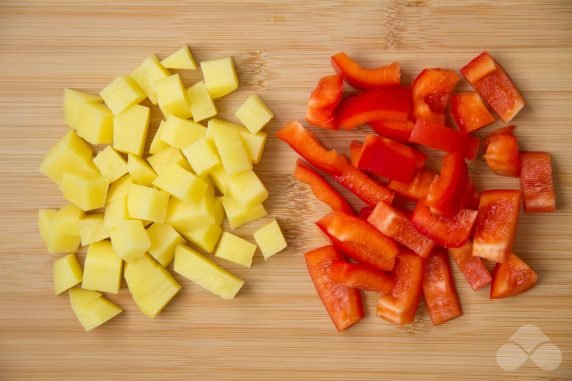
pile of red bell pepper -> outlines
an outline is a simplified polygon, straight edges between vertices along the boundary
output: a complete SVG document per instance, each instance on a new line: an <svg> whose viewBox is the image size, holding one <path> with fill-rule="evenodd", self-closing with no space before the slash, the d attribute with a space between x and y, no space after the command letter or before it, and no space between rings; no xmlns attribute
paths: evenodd
<svg viewBox="0 0 572 381"><path fill-rule="evenodd" d="M350 158L324 146L311 131L295 120L286 124L276 135L304 158L296 163L294 178L310 186L317 199L329 206L333 211L317 221L317 225L332 242L331 246L320 247L305 254L308 270L320 297L337 329L345 330L364 317L361 290L380 293L376 314L392 323L405 324L413 321L421 295L433 324L438 325L461 316L462 312L450 266L451 256L473 291L491 284L490 299L504 298L525 292L536 284L537 274L512 251L521 202L526 213L555 211L555 197L550 153L542 152L520 152L513 126L504 127L490 134L483 142L484 159L491 170L498 175L520 177L521 189L477 190L469 175L467 160L477 160L481 140L472 133L496 121L495 113L503 122L510 122L526 103L507 73L489 53L483 52L459 71L477 92L453 93L461 78L454 70L431 68L423 70L410 85L400 84L400 63L374 68L364 68L343 52L332 56L331 63L337 74L322 77L309 97L306 119L311 125L331 130L350 130L366 125L374 131L363 140L349 143ZM426 156L416 144L445 152L439 174L425 167ZM367 204L358 211L318 171L322 172L362 199ZM413 200L416 204L412 211L396 206L394 198ZM344 97L344 83L358 91ZM448 110L457 129L446 124ZM495 263L492 276L484 260Z"/></svg>

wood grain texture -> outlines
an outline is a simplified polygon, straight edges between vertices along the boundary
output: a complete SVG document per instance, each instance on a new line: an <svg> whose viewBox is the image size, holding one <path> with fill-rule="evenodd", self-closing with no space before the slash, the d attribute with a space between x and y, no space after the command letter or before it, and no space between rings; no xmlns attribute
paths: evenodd
<svg viewBox="0 0 572 381"><path fill-rule="evenodd" d="M282 2L244 1L30 1L2 0L0 6L0 216L0 380L291 380L456 379L558 379L572 379L572 168L572 2L567 0L493 1L298 1ZM465 315L434 329L423 306L413 324L398 328L374 316L376 295L366 295L367 319L346 333L336 333L306 274L302 253L327 242L313 224L327 209L313 200L309 190L290 178L296 155L272 135L285 120L303 118L307 95L320 76L331 72L328 56L343 49L366 65L400 60L407 81L425 67L460 67L485 48L494 54L510 73L529 103L516 120L523 150L550 150L554 158L559 212L552 214L522 216L515 250L539 273L540 284L528 294L507 300L489 301L487 291L473 292L454 269ZM85 334L72 314L67 297L52 297L51 266L55 256L47 254L36 231L37 208L61 206L64 202L57 188L37 171L43 154L65 131L61 103L64 86L97 92L115 76L128 73L151 52L163 56L188 43L199 61L232 54L239 70L241 90L221 100L222 115L231 117L233 111L250 92L259 92L278 116L269 126L271 134L259 173L270 189L269 212L280 220L290 245L288 249L265 263L258 254L250 271L226 265L248 281L236 301L223 301L182 279L184 289L159 317L152 321L141 314L125 291L109 298L126 308L122 315L96 331ZM541 371L530 361L515 372L505 372L496 364L496 350L523 324L536 324L564 353L560 367L553 371ZM470 167L480 188L517 187L516 181L492 175L481 159ZM344 133L317 132L332 147L345 152L350 139L363 137L367 131ZM238 231L247 237L259 222ZM184 76L188 84L197 79L196 74ZM155 113L153 130L160 115ZM501 124L485 129L486 134Z"/></svg>

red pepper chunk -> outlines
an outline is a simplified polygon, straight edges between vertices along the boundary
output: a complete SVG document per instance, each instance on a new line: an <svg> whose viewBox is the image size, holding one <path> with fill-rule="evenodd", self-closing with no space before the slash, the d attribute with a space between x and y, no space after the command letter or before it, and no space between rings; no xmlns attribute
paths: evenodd
<svg viewBox="0 0 572 381"><path fill-rule="evenodd" d="M348 287L355 288L367 291L377 292L381 294L386 294L393 288L394 282L391 276L367 265L354 263L350 263L346 261L333 261L329 273L330 279L336 283L341 284Z"/></svg>
<svg viewBox="0 0 572 381"><path fill-rule="evenodd" d="M448 154L444 157L440 175L431 185L427 197L427 203L432 213L450 217L458 213L464 201L469 181L467 166L464 159L460 153L456 152Z"/></svg>
<svg viewBox="0 0 572 381"><path fill-rule="evenodd" d="M361 150L363 145L364 144L359 141L353 140L350 144L350 161L352 165L353 166L357 168L359 159L361 154Z"/></svg>
<svg viewBox="0 0 572 381"><path fill-rule="evenodd" d="M472 255L473 246L472 241L468 240L462 247L448 249L449 253L453 258L465 278L473 290L477 290L491 283L492 278L489 272L483 263L482 258Z"/></svg>
<svg viewBox="0 0 572 381"><path fill-rule="evenodd" d="M414 124L411 120L405 121L377 120L375 120L368 123L369 127L379 135L384 137L389 138L402 143L407 143L408 141L414 126Z"/></svg>
<svg viewBox="0 0 572 381"><path fill-rule="evenodd" d="M330 185L322 176L312 169L309 165L298 159L294 172L294 178L309 185L317 199L325 203L334 211L340 211L352 214L354 210L341 194Z"/></svg>
<svg viewBox="0 0 572 381"><path fill-rule="evenodd" d="M454 94L451 98L451 103L450 108L451 114L459 130L466 134L476 131L494 122L497 119L492 115L484 104L480 96L475 92Z"/></svg>
<svg viewBox="0 0 572 381"><path fill-rule="evenodd" d="M393 268L395 256L400 252L397 244L391 239L380 232L372 226L358 217L353 216L342 212L334 212L325 216L317 222L318 227L333 241L334 245L346 254L357 261L367 263L383 271L389 271Z"/></svg>
<svg viewBox="0 0 572 381"><path fill-rule="evenodd" d="M329 75L321 78L316 87L311 93L308 102L307 106L306 121L312 125L323 128L330 129L336 129L337 125L335 121L335 110L342 97L343 89L343 81L341 75Z"/></svg>
<svg viewBox="0 0 572 381"><path fill-rule="evenodd" d="M417 119L421 119L432 122L442 124L445 122L445 112L450 97L453 90L460 78L454 71L443 69L434 68L423 70L414 81L412 86L413 106L413 116Z"/></svg>
<svg viewBox="0 0 572 381"><path fill-rule="evenodd" d="M485 51L475 58L460 70L467 80L479 93L500 118L505 122L510 122L523 107L526 102L510 78L499 64L493 58L489 53Z"/></svg>
<svg viewBox="0 0 572 381"><path fill-rule="evenodd" d="M520 156L522 165L520 181L521 187L523 193L524 209L526 213L543 212L552 212L556 210L555 194L553 181L551 157L549 153L545 152L521 152Z"/></svg>
<svg viewBox="0 0 572 381"><path fill-rule="evenodd" d="M406 122L408 119L411 108L411 90L407 87L392 87L387 89L371 90L353 96L341 101L337 109L336 115L338 123L338 127L343 130L351 130L375 120L392 120Z"/></svg>
<svg viewBox="0 0 572 381"><path fill-rule="evenodd" d="M383 202L379 202L367 220L371 224L384 234L392 238L413 251L417 254L423 257L428 257L435 246L435 242L422 234L415 228L407 217L396 209Z"/></svg>
<svg viewBox="0 0 572 381"><path fill-rule="evenodd" d="M520 165L519 146L516 138L513 134L514 126L509 126L498 130L489 135L485 141L486 152L484 157L489 168L495 173L502 176L517 177L520 175Z"/></svg>
<svg viewBox="0 0 572 381"><path fill-rule="evenodd" d="M341 52L331 57L331 63L335 71L343 77L344 81L353 87L360 90L365 90L378 89L390 86L398 86L400 83L400 66L398 62L372 69L363 67L353 60L345 52Z"/></svg>
<svg viewBox="0 0 572 381"><path fill-rule="evenodd" d="M393 273L395 282L395 285L389 293L380 297L377 306L377 316L378 316L390 322L401 325L411 323L414 319L422 289L424 266L424 258L421 257L410 251L404 251L397 256Z"/></svg>
<svg viewBox="0 0 572 381"><path fill-rule="evenodd" d="M490 190L481 193L481 196L473 244L473 255L488 259L494 262L503 263L509 260L516 231L519 214L521 196L519 190Z"/></svg>
<svg viewBox="0 0 572 381"><path fill-rule="evenodd" d="M467 159L474 160L478 153L479 143L479 139L473 136L464 134L440 124L418 119L410 136L410 142L419 144L439 150L447 152L462 152Z"/></svg>
<svg viewBox="0 0 572 381"><path fill-rule="evenodd" d="M434 326L436 326L461 316L462 312L453 277L452 276L448 255L441 248L433 252L426 261L425 265L423 281L423 295L428 312Z"/></svg>
<svg viewBox="0 0 572 381"><path fill-rule="evenodd" d="M388 184L388 188L394 191L401 196L409 199L418 200L426 198L428 194L430 186L434 181L438 174L428 169L422 169L417 171L412 181L407 183L405 182L400 182L393 180Z"/></svg>
<svg viewBox="0 0 572 381"><path fill-rule="evenodd" d="M518 295L534 287L537 281L537 274L521 259L513 253L510 253L507 263L497 263L493 272L493 279L490 294L490 298L493 299L503 298Z"/></svg>
<svg viewBox="0 0 572 381"><path fill-rule="evenodd" d="M365 220L370 216L374 208L370 206L365 206L361 208L358 215L359 215L359 217Z"/></svg>
<svg viewBox="0 0 572 381"><path fill-rule="evenodd" d="M340 332L352 326L364 317L364 311L360 291L334 282L329 277L330 269L333 261L344 260L343 256L332 246L326 246L310 251L305 254L305 259L309 274L320 297L330 317L336 328Z"/></svg>

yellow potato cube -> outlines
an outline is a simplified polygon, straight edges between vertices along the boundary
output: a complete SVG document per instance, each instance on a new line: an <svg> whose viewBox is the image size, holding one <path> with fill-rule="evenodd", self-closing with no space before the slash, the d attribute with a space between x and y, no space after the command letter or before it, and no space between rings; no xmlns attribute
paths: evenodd
<svg viewBox="0 0 572 381"><path fill-rule="evenodd" d="M164 130L164 121L161 121L150 144L149 149L149 154L154 155L167 148L170 147L167 143L163 142L160 138L163 130Z"/></svg>
<svg viewBox="0 0 572 381"><path fill-rule="evenodd" d="M121 152L134 154L139 156L143 155L148 129L149 125L150 111L148 107L136 104L128 108L116 116L113 123L113 148Z"/></svg>
<svg viewBox="0 0 572 381"><path fill-rule="evenodd" d="M222 258L245 267L250 268L252 265L252 260L256 250L257 246L237 236L227 232L223 232L217 247L215 254L216 257Z"/></svg>
<svg viewBox="0 0 572 381"><path fill-rule="evenodd" d="M245 171L252 169L252 164L248 154L244 145L242 142L239 131L235 128L231 126L234 124L215 118L209 120L208 128L211 132L224 169L229 175L233 175Z"/></svg>
<svg viewBox="0 0 572 381"><path fill-rule="evenodd" d="M197 70L198 66L195 60L192 55L190 50L187 45L185 45L161 61L161 63L165 68L172 69L186 69Z"/></svg>
<svg viewBox="0 0 572 381"><path fill-rule="evenodd" d="M213 195L205 196L196 204L181 201L175 198L170 198L166 219L166 223L180 230L189 230L212 224L220 224L223 212L221 204Z"/></svg>
<svg viewBox="0 0 572 381"><path fill-rule="evenodd" d="M40 234L47 248L49 253L75 252L78 248L80 243L80 237L77 235L72 235L64 230L57 229L53 223L54 217L58 211L54 209L40 209L38 212L38 225Z"/></svg>
<svg viewBox="0 0 572 381"><path fill-rule="evenodd" d="M116 200L124 197L127 193L129 186L134 183L134 182L130 175L125 175L111 184L109 188L106 204L110 204Z"/></svg>
<svg viewBox="0 0 572 381"><path fill-rule="evenodd" d="M200 64L207 88L210 94L212 99L216 99L228 94L237 89L239 84L237 75L232 58L233 57L226 57L226 58L204 61Z"/></svg>
<svg viewBox="0 0 572 381"><path fill-rule="evenodd" d="M147 251L164 267L168 266L172 261L174 257L175 248L179 245L184 243L185 241L174 228L167 224L153 223L147 230L150 239L151 245Z"/></svg>
<svg viewBox="0 0 572 381"><path fill-rule="evenodd" d="M150 246L150 241L142 221L136 220L126 220L120 222L118 225L111 229L111 240L113 249L118 256L127 262L131 262L143 256Z"/></svg>
<svg viewBox="0 0 572 381"><path fill-rule="evenodd" d="M255 134L261 130L274 116L273 112L265 105L258 95L253 94L239 107L235 113L235 115L242 123L245 126L249 129L251 133Z"/></svg>
<svg viewBox="0 0 572 381"><path fill-rule="evenodd" d="M161 174L153 181L153 185L179 199L196 205L203 197L209 185L203 180L177 164L175 164Z"/></svg>
<svg viewBox="0 0 572 381"><path fill-rule="evenodd" d="M128 154L127 168L132 178L137 184L146 186L150 186L157 175L147 161L143 158L132 154Z"/></svg>
<svg viewBox="0 0 572 381"><path fill-rule="evenodd" d="M181 245L176 248L174 266L174 271L195 283L203 288L224 299L233 299L244 284L244 281L223 269L203 255L185 245Z"/></svg>
<svg viewBox="0 0 572 381"><path fill-rule="evenodd" d="M137 84L132 78L125 76L121 76L114 79L114 80L101 90L100 95L107 106L112 112L115 115L119 114L127 108L142 101L146 98L146 94Z"/></svg>
<svg viewBox="0 0 572 381"><path fill-rule="evenodd" d="M127 173L128 169L126 160L116 151L110 146L107 146L106 148L99 152L93 160L94 163L103 177L104 177L111 183L118 179Z"/></svg>
<svg viewBox="0 0 572 381"><path fill-rule="evenodd" d="M86 290L76 287L69 290L70 303L75 314L85 331L89 331L103 324L116 316L122 312L121 308L104 297L101 293L90 290Z"/></svg>
<svg viewBox="0 0 572 381"><path fill-rule="evenodd" d="M226 194L228 187L228 180L232 177L227 174L222 166L220 166L213 169L209 174L209 178L212 180L216 187L221 193Z"/></svg>
<svg viewBox="0 0 572 381"><path fill-rule="evenodd" d="M90 290L86 290L79 287L76 287L69 289L68 294L69 294L70 300L72 307L81 307L103 296L103 294L97 291Z"/></svg>
<svg viewBox="0 0 572 381"><path fill-rule="evenodd" d="M174 74L170 76L159 80L155 84L157 99L160 108L164 116L173 115L184 119L189 118L192 116L188 101L187 102L186 92L180 78L179 74Z"/></svg>
<svg viewBox="0 0 572 381"><path fill-rule="evenodd" d="M220 159L215 148L203 137L192 144L182 149L182 152L192 168L198 176L204 176L210 173L215 168L220 165Z"/></svg>
<svg viewBox="0 0 572 381"><path fill-rule="evenodd" d="M188 162L179 149L173 147L169 147L153 155L148 157L147 160L155 172L159 175L165 172L172 166L176 164L187 170L191 171L192 170Z"/></svg>
<svg viewBox="0 0 572 381"><path fill-rule="evenodd" d="M157 81L170 75L170 72L162 66L158 59L155 55L151 55L144 60L131 74L131 77L145 93L151 102L155 105L157 104L156 90L155 86Z"/></svg>
<svg viewBox="0 0 572 381"><path fill-rule="evenodd" d="M104 213L104 228L110 231L115 227L121 222L125 220L130 220L127 208L127 194L124 194L120 197L107 204Z"/></svg>
<svg viewBox="0 0 572 381"><path fill-rule="evenodd" d="M129 217L133 219L145 220L162 223L165 221L169 199L169 194L165 192L152 188L139 185L131 185L128 191L127 198L127 205Z"/></svg>
<svg viewBox="0 0 572 381"><path fill-rule="evenodd" d="M72 253L55 261L53 268L53 279L55 295L59 295L69 289L77 285L82 282L82 269L74 253Z"/></svg>
<svg viewBox="0 0 572 381"><path fill-rule="evenodd" d="M257 205L265 201L268 197L268 192L264 185L254 171L246 171L230 177L227 186L227 192L237 202L247 208Z"/></svg>
<svg viewBox="0 0 572 381"><path fill-rule="evenodd" d="M122 274L123 262L113 250L111 243L107 240L90 244L85 258L82 288L85 289L116 294L120 288Z"/></svg>
<svg viewBox="0 0 572 381"><path fill-rule="evenodd" d="M206 135L206 127L198 123L183 119L173 115L169 115L164 124L163 130L161 133L160 139L171 146L181 149L195 142Z"/></svg>
<svg viewBox="0 0 572 381"><path fill-rule="evenodd" d="M267 212L262 203L252 207L245 207L235 201L232 197L225 195L221 199L227 218L232 229L235 229L247 223L266 216Z"/></svg>
<svg viewBox="0 0 572 381"><path fill-rule="evenodd" d="M101 241L110 237L110 233L108 229L104 226L104 213L95 213L97 214L86 215L80 222L80 234L81 242L82 246L86 246L96 242Z"/></svg>
<svg viewBox="0 0 572 381"><path fill-rule="evenodd" d="M244 145L248 153L249 158L253 164L258 164L261 160L267 138L267 132L260 132L253 134L248 131L241 131L241 138Z"/></svg>
<svg viewBox="0 0 572 381"><path fill-rule="evenodd" d="M147 254L132 262L126 264L124 274L127 285L132 296L139 309L147 316L153 318L158 315L161 311L178 292L182 288L168 271Z"/></svg>
<svg viewBox="0 0 572 381"><path fill-rule="evenodd" d="M222 229L219 225L214 224L200 227L186 231L181 231L184 237L192 243L202 249L210 253L213 251L222 233Z"/></svg>
<svg viewBox="0 0 572 381"><path fill-rule="evenodd" d="M77 130L79 123L79 118L81 107L84 103L102 103L103 101L99 95L87 93L72 89L66 88L64 90L64 103L63 101L64 117L65 122L71 129Z"/></svg>
<svg viewBox="0 0 572 381"><path fill-rule="evenodd" d="M63 193L65 199L74 204L85 211L96 209L105 206L109 185L108 180L102 176L96 176L77 173L72 173L68 172L63 174L62 183L60 189Z"/></svg>
<svg viewBox="0 0 572 381"><path fill-rule="evenodd" d="M79 226L80 220L85 216L85 212L76 206L72 204L68 204L57 211L53 218L51 223L54 225L54 229L64 232L66 232L66 234L78 236L80 235L80 230Z"/></svg>
<svg viewBox="0 0 572 381"><path fill-rule="evenodd" d="M287 244L279 225L275 218L271 222L261 227L254 232L254 238L262 253L266 261L270 257L286 248Z"/></svg>
<svg viewBox="0 0 572 381"><path fill-rule="evenodd" d="M78 116L77 134L90 143L95 144L111 144L113 141L113 115L106 105L101 103L84 103L79 105L77 118Z"/></svg>
<svg viewBox="0 0 572 381"><path fill-rule="evenodd" d="M209 93L204 81L200 81L186 90L186 94L192 115L193 121L198 122L207 119L216 115L217 111L216 107Z"/></svg>

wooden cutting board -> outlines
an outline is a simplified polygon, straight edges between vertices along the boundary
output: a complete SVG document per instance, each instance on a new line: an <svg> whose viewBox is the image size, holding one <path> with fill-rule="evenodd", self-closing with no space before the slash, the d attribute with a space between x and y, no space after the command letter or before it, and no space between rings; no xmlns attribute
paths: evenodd
<svg viewBox="0 0 572 381"><path fill-rule="evenodd" d="M245 380L512 379L572 379L572 126L572 2L567 0L447 1L224 1L122 1L33 1L1 0L0 9L0 251L0 380ZM490 301L486 290L473 293L455 268L455 276L465 315L435 329L422 305L413 324L398 328L375 316L376 295L366 295L367 318L348 332L337 334L314 291L303 262L303 252L327 243L313 223L328 210L316 202L307 188L296 183L291 177L296 155L272 135L287 120L304 118L306 97L320 76L331 73L329 55L342 50L369 66L400 60L405 80L410 81L424 67L459 68L484 49L493 53L510 73L529 103L516 119L518 137L524 150L545 150L553 153L559 210L555 214L522 215L515 250L539 273L539 285L527 294L507 300ZM64 200L55 186L37 172L43 155L66 130L62 115L62 88L69 87L96 92L116 76L128 73L151 52L163 56L188 43L199 61L230 55L235 57L242 88L220 101L221 115L228 118L249 93L259 92L278 116L269 126L270 137L263 162L257 169L272 193L267 205L270 215L280 220L290 248L265 263L258 254L251 271L222 264L248 281L236 300L224 301L179 278L185 288L159 317L153 320L141 315L126 291L109 298L123 306L126 311L107 325L85 334L73 314L66 296L53 297L51 280L53 256L46 253L36 227L37 208L63 206ZM522 325L536 325L557 348L547 359L558 366L558 350L563 357L556 370L543 370L529 359L518 371L505 371L497 362L497 352ZM481 158L470 168L480 188L518 187L517 181L492 175ZM317 132L328 145L344 152L351 140L366 135L366 130L349 133ZM259 225L259 221L237 231L246 238ZM184 75L188 84L198 80L198 73ZM154 113L153 131L160 116ZM502 124L486 128L484 135Z"/></svg>

